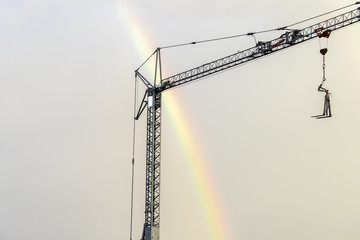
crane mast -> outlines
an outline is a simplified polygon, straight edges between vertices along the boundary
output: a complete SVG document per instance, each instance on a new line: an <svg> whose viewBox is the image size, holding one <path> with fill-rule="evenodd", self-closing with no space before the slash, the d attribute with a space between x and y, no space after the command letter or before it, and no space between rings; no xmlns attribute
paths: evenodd
<svg viewBox="0 0 360 240"><path fill-rule="evenodd" d="M156 56L154 84L151 84L137 69L134 74L143 82L147 89L135 116L136 121L140 117L143 111L147 108L147 130L146 153L145 205L145 219L142 236L141 240L160 240L160 169L161 149L161 93L171 88L178 87L185 84L211 75L260 58L272 53L285 49L318 37L316 30L322 28L325 30L335 31L360 21L360 7L353 10L302 29L298 30L289 30L285 26L276 30L288 30L288 31L277 38L266 42L258 42L256 46L199 66L163 79L161 71L161 67L160 48L156 49ZM360 2L355 3L360 5ZM252 36L252 33L247 34Z"/></svg>

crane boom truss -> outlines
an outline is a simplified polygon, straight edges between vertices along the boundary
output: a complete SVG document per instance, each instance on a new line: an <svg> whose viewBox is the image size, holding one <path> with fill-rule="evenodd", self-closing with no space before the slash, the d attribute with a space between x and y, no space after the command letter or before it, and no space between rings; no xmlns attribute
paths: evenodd
<svg viewBox="0 0 360 240"><path fill-rule="evenodd" d="M266 42L259 42L256 46L225 57L177 74L162 80L161 85L156 87L163 91L175 87L197 80L242 64L281 50L317 37L316 29L323 27L325 30L330 29L334 31L360 21L360 8L356 9L305 28L301 30L296 30L290 31L273 40Z"/></svg>

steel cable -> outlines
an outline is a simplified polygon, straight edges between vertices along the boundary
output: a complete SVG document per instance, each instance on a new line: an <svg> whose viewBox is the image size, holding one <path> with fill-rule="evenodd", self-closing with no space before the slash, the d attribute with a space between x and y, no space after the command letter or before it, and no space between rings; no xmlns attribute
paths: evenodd
<svg viewBox="0 0 360 240"><path fill-rule="evenodd" d="M133 208L134 196L133 198L134 192L134 179L135 159L135 152L136 132L136 119L135 119L137 107L138 107L138 92L137 90L138 86L137 81L137 77L135 77L135 84L134 103L134 109L133 128L133 132L132 151L132 158L131 162L132 168L131 166L132 171L131 176L131 203L130 230L130 240L132 240L132 235L133 217Z"/></svg>

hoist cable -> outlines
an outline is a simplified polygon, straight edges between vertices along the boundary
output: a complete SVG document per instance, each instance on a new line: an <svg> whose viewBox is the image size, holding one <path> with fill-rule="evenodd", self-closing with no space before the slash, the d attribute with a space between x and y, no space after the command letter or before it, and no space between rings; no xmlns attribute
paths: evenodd
<svg viewBox="0 0 360 240"><path fill-rule="evenodd" d="M132 240L132 236L133 218L133 208L134 196L133 198L134 192L134 179L135 159L135 154L136 126L136 119L135 119L137 107L138 107L138 92L137 90L138 86L137 81L137 77L135 77L135 84L134 103L134 109L133 128L133 136L132 149L131 172L131 205L130 224L130 240Z"/></svg>
<svg viewBox="0 0 360 240"><path fill-rule="evenodd" d="M260 34L274 31L289 30L293 30L288 28L314 19L331 13L350 7L357 4L360 4L360 2L356 2L356 3L339 8L323 14L298 22L288 25L284 27L277 28L266 30L259 31L255 32L249 32L251 33L233 35L222 37L197 41L190 42L186 43L171 45L160 47L160 49L174 48L188 45L192 45L197 44L223 40L247 36L252 36L256 34Z"/></svg>
<svg viewBox="0 0 360 240"><path fill-rule="evenodd" d="M325 55L323 55L323 66L322 64L323 70L323 79L322 84L326 81L325 70L326 65L325 64Z"/></svg>

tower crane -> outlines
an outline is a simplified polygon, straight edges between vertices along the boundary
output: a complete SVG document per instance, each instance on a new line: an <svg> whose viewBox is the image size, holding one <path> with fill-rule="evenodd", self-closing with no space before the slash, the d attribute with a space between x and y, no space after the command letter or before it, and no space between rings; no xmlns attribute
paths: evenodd
<svg viewBox="0 0 360 240"><path fill-rule="evenodd" d="M319 37L319 29L324 32L328 30L332 32L356 23L360 21L360 7L353 10L317 23L302 29L289 29L289 26L276 29L287 31L279 37L267 42L257 42L256 46L210 62L165 78L162 77L161 60L160 47L154 53L156 57L154 79L152 83L141 74L139 68L135 72L135 76L143 82L146 88L145 92L139 107L135 111L135 120L138 120L146 107L147 110L146 169L145 188L145 218L141 240L160 240L160 167L161 153L161 100L162 92L192 82L255 60L284 49L286 49L314 38ZM245 35L251 36L255 33L249 33ZM360 4L360 1L350 5ZM130 240L132 232L132 227L130 233ZM196 42L192 42L191 44L196 44Z"/></svg>

